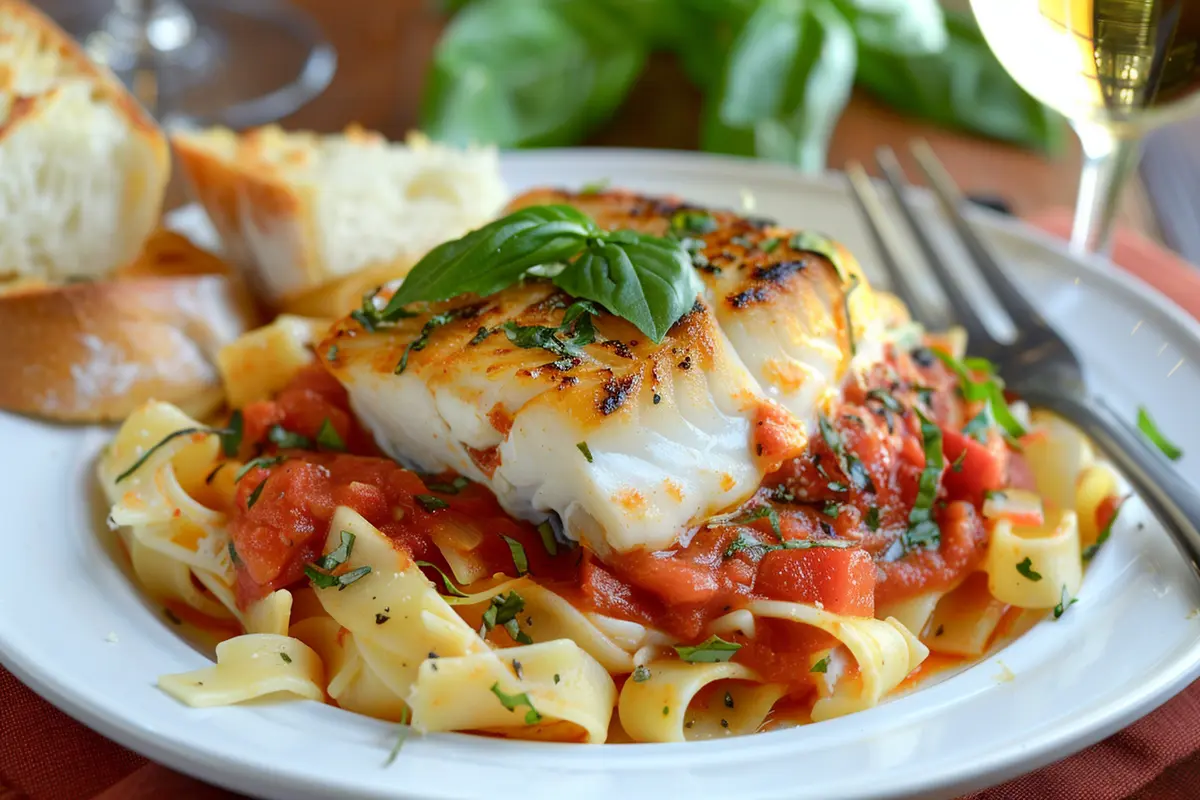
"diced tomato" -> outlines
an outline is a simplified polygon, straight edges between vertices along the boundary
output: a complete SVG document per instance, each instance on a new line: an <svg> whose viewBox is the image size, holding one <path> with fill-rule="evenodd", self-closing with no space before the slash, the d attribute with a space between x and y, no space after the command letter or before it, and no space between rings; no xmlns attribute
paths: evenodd
<svg viewBox="0 0 1200 800"><path fill-rule="evenodd" d="M767 554L760 563L754 592L770 599L816 604L833 613L857 616L873 616L874 610L875 566L870 556L865 550L857 548L814 547L810 549L773 551Z"/></svg>
<svg viewBox="0 0 1200 800"><path fill-rule="evenodd" d="M985 492L999 490L1005 487L1007 475L1005 459L999 456L996 451L957 431L943 429L943 451L947 467L943 474L943 483L949 499L966 499L978 508L983 506ZM956 470L950 466L958 462L962 457L961 468Z"/></svg>

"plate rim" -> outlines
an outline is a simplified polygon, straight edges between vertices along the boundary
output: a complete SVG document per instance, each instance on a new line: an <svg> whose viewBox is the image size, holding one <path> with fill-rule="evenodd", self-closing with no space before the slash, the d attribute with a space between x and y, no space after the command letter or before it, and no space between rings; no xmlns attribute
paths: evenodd
<svg viewBox="0 0 1200 800"><path fill-rule="evenodd" d="M882 797L910 796L915 792L965 791L1014 777L1013 766L1019 766L1020 775L1083 749L1165 703L1200 673L1200 640L1195 642L1174 661L1171 670L1155 673L1137 692L1129 693L1081 718L1086 721L1067 730L1048 732L1026 743L1024 753L1011 749L982 762L960 765L957 770L940 772L933 780L890 788ZM282 771L266 775L249 762L230 761L227 753L220 754L220 764L237 770L205 771L205 753L185 752L186 742L166 736L156 737L127 718L107 716L88 694L79 695L43 679L33 664L23 661L20 652L0 647L0 661L20 680L65 713L124 746L200 780L238 791L259 791L265 778L284 788L314 788L308 780L300 787ZM672 160L681 168L690 164L706 171L716 167L747 175L744 182L775 181L789 183L801 192L816 187L844 192L844 182L836 172L810 176L780 165L743 158L682 151L603 148L553 148L534 151L503 152L501 169L557 158L602 162L621 159L647 160L660 170ZM1022 245L1045 249L1131 294L1178 330L1191 344L1200 347L1200 322L1147 283L1097 257L1081 258L1070 254L1062 240L1018 220L982 208L970 212L988 228ZM377 794L368 785L354 785L353 792L362 797L405 796L394 794ZM332 780L322 788L334 792L348 791L346 784ZM187 210L190 206L170 212L168 221ZM0 624L0 646L5 640L4 628Z"/></svg>

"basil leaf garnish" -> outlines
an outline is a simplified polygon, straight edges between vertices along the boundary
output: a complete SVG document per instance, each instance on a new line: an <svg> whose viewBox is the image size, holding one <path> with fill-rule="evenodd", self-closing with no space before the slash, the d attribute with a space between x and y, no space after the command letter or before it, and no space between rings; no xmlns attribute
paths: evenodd
<svg viewBox="0 0 1200 800"><path fill-rule="evenodd" d="M1175 461L1183 456L1183 450L1165 437L1151 417L1147 409L1143 406L1138 406L1137 427L1169 460Z"/></svg>
<svg viewBox="0 0 1200 800"><path fill-rule="evenodd" d="M592 244L580 257L554 279L555 284L572 295L599 303L612 313L627 320L655 342L660 342L674 323L692 308L703 287L692 265L691 256L678 242L628 231L619 231L608 236L606 240Z"/></svg>
<svg viewBox="0 0 1200 800"><path fill-rule="evenodd" d="M500 291L526 277L550 278L555 285L582 301L592 301L630 322L654 341L659 343L673 324L693 307L703 287L694 270L691 253L678 241L625 230L608 232L575 208L559 204L524 208L434 249L417 263L379 316L393 319L407 304L419 301L436 302L469 292L483 297ZM583 306L558 329L528 330L516 325L505 329L510 339L522 346L555 348L586 345L595 339L590 317L575 318L591 308ZM566 342L557 336L569 328L574 341ZM429 331L428 325L419 342L410 349L421 349ZM567 263L557 271L544 269L547 265ZM407 360L408 350L396 371L402 372Z"/></svg>
<svg viewBox="0 0 1200 800"><path fill-rule="evenodd" d="M457 239L439 245L427 254L414 266L382 312L386 317L395 310L415 301L437 302L465 293L487 296L514 284L533 266L567 260L579 252L589 238L602 235L602 231L589 217L569 205L543 205L525 208L489 223Z"/></svg>
<svg viewBox="0 0 1200 800"><path fill-rule="evenodd" d="M928 419L920 410L914 409L920 421L926 464L919 477L918 494L909 515L909 525L900 540L906 553L919 548L934 549L940 545L940 530L932 515L939 482L944 465L944 460L941 431L937 424Z"/></svg>
<svg viewBox="0 0 1200 800"><path fill-rule="evenodd" d="M728 662L737 651L741 649L742 645L726 641L715 635L701 644L688 646L680 645L675 645L674 648L683 661L691 663L705 663Z"/></svg>

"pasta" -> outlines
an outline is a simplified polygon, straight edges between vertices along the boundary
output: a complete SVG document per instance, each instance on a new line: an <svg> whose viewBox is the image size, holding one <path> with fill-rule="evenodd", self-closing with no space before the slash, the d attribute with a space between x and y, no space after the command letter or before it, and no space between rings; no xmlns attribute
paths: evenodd
<svg viewBox="0 0 1200 800"><path fill-rule="evenodd" d="M390 318L381 296L336 324L286 316L228 346L218 358L232 407L218 420L199 422L167 403L149 402L126 420L98 463L98 476L135 576L148 594L190 622L219 632L215 664L159 679L162 690L190 706L212 706L265 698L304 698L407 726L418 734L453 731L556 742L685 742L813 723L870 709L943 666L981 658L1043 618L1062 616L1081 587L1085 560L1107 539L1124 484L1079 431L1049 413L1005 404L1002 385L987 363L967 357L963 331L928 335L887 295L871 291L846 251L813 234L782 231L716 212L696 235L710 257L745 259L753 285L709 269L694 305L652 349L626 320L565 295L543 281L498 293L494 307L460 298ZM687 207L663 219L662 206L617 193L572 203L633 203L639 225L689 226ZM738 350L778 336L753 359Z"/></svg>

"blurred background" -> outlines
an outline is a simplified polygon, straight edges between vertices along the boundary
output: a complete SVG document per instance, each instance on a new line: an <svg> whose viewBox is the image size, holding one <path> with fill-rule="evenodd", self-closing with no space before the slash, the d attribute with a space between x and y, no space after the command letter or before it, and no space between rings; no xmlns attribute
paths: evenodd
<svg viewBox="0 0 1200 800"><path fill-rule="evenodd" d="M968 2L946 2L944 19L933 0L339 0L42 0L41 6L123 75L164 120L188 124L224 123L238 128L276 120L286 127L332 132L355 122L396 139L416 128L450 141L485 140L505 146L587 145L711 150L770 159L810 171L839 167L852 158L869 162L876 147L926 136L964 189L985 201L1023 215L1074 204L1082 158L1078 142L1063 119L1024 93L997 62L973 23ZM1122 222L1200 262L1200 126L1195 119L1158 129L1148 138L1139 176L1126 186L1118 213ZM172 70L158 70L159 81L141 81L147 63L128 56L140 36L170 57ZM153 25L131 25L139 17Z"/></svg>

